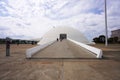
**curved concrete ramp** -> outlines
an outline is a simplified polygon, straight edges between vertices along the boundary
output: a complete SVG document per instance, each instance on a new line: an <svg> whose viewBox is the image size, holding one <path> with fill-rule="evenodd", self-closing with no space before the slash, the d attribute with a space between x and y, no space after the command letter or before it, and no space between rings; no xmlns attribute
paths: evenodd
<svg viewBox="0 0 120 80"><path fill-rule="evenodd" d="M96 56L91 52L86 49L83 48L70 41L66 40L61 41L63 42L58 41L60 42L56 42L50 46L49 46L41 51L40 51L31 57L34 58L43 58L41 59L46 58L96 58Z"/></svg>

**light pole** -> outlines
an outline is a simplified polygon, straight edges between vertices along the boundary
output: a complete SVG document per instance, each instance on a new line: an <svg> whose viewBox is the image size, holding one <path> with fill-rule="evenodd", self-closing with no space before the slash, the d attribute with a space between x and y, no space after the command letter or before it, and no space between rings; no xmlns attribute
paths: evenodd
<svg viewBox="0 0 120 80"><path fill-rule="evenodd" d="M107 22L107 0L104 0L105 5L104 3L105 7L105 35L106 33L105 40L105 46L108 46L108 35Z"/></svg>

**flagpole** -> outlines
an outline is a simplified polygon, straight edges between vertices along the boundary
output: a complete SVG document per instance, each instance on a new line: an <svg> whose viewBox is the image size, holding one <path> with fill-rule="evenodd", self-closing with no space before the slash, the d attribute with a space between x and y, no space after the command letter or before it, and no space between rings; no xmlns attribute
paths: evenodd
<svg viewBox="0 0 120 80"><path fill-rule="evenodd" d="M108 46L108 34L107 21L107 1L105 0L104 1L105 5L104 3L105 7L105 36L106 34L105 39L105 46Z"/></svg>

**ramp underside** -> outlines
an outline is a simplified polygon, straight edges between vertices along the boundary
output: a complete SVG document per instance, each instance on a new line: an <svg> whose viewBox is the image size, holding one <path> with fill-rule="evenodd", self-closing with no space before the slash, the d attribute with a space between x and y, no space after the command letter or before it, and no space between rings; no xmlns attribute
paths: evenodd
<svg viewBox="0 0 120 80"><path fill-rule="evenodd" d="M95 54L94 54L86 49L79 46L72 42L68 40L62 40L64 41L59 42L61 41L57 42L55 42L55 43L40 51L31 57L34 58L96 58Z"/></svg>

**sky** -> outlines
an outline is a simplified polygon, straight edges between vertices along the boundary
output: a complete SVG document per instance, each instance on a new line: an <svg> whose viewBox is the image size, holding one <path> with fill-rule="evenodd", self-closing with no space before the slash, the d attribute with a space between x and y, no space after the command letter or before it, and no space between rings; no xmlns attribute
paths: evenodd
<svg viewBox="0 0 120 80"><path fill-rule="evenodd" d="M11 37L9 38L18 39L38 39L42 37L46 32L55 27L62 26L72 27L78 30L82 33L90 40L91 40L95 37L99 36L100 35L104 35L105 33L104 5L104 0L0 0L0 38ZM120 0L107 0L107 10L108 24L108 28L109 38L111 34L111 30L113 30L120 29Z"/></svg>

